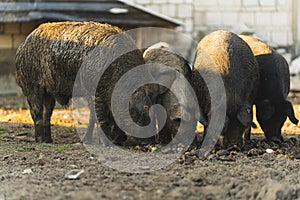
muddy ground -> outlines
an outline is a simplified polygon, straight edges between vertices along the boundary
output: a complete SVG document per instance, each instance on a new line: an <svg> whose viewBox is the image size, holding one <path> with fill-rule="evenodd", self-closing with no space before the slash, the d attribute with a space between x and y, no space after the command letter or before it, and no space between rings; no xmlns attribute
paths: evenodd
<svg viewBox="0 0 300 200"><path fill-rule="evenodd" d="M266 143L260 129L254 129L251 141L242 152L217 150L210 155L207 160L202 160L196 157L194 148L189 149L185 155L179 156L176 161L162 169L143 173L131 173L121 172L105 165L100 161L83 146L74 128L74 123L69 110L59 108L55 110L52 120L52 130L55 144L36 144L33 139L33 128L26 102L23 97L0 97L0 200L17 199L125 199L268 199L300 199L300 127L293 125L288 119L283 128L285 142L280 144L274 143L270 144ZM294 97L293 102L297 117L300 118L300 108L298 98ZM72 180L66 175L70 172L79 172L83 173L76 179ZM155 147L138 147L138 151L143 151L150 155L156 153L149 150ZM132 151L132 147L128 147L128 151Z"/></svg>

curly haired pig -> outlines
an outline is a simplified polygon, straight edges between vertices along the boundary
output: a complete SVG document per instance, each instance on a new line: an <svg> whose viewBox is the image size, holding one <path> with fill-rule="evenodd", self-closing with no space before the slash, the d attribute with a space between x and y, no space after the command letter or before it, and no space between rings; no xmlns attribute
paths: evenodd
<svg viewBox="0 0 300 200"><path fill-rule="evenodd" d="M158 126L161 130L158 135L159 137L159 142L164 144L169 143L178 131L181 120L192 120L191 115L191 109L183 114L182 106L188 110L190 102L192 100L185 96L183 91L189 88L181 82L180 86L175 88L175 92L183 99L181 106L179 101L175 95L169 88L162 86L158 86L155 92L151 92L156 96L155 100L151 100L155 103L160 104L166 109L167 117L164 127L163 128L162 119L160 119L160 115L157 115ZM192 71L191 67L187 61L168 44L164 42L159 42L149 47L143 54L144 61L148 64L159 64L170 67L172 69L183 75L185 79L189 82L191 77ZM170 73L168 77L174 75L174 80L170 81L172 82L176 81L176 74ZM190 131L195 131L196 125L196 120L193 128L192 126ZM170 88L172 84L171 82Z"/></svg>
<svg viewBox="0 0 300 200"><path fill-rule="evenodd" d="M257 119L268 141L269 140L282 141L281 129L288 116L291 122L297 125L298 121L295 116L292 104L287 99L290 87L290 79L289 68L288 64L284 58L267 44L253 37L244 35L239 35L250 47L258 63L260 70L260 80L258 88L258 92L257 96L255 100L256 109L256 113ZM248 134L248 139L250 136Z"/></svg>
<svg viewBox="0 0 300 200"><path fill-rule="evenodd" d="M225 124L220 124L223 128L221 134L222 136L219 141L222 147L230 147L236 145L239 147L243 146L243 135L248 132L252 124L252 108L256 94L256 90L259 79L259 69L255 58L249 46L239 37L235 34L228 31L221 30L210 33L199 42L194 62L194 68L192 78L192 83L198 97L199 106L203 113L203 120L199 121L205 126L205 134L208 126L211 122L213 113L219 113L220 109L222 109L218 103L222 98L226 98L226 109ZM209 78L215 74L220 74L224 84L225 90L225 95L218 94L211 94L206 84L209 83L214 86L214 80ZM213 99L213 95L220 95ZM214 102L216 106L212 107ZM205 76L206 80L201 76Z"/></svg>
<svg viewBox="0 0 300 200"><path fill-rule="evenodd" d="M19 47L16 54L16 80L22 89L24 94L27 98L34 123L35 131L35 140L38 142L52 142L50 126L50 120L54 106L56 101L62 105L67 106L72 95L74 83L79 70L89 53L97 47L105 53L114 52L114 50L130 47L136 49L134 42L128 35L122 33L121 29L111 25L92 22L59 22L57 23L46 23L41 25L31 33ZM112 90L111 84L115 83L125 72L134 67L144 63L141 52L139 50L129 52L113 63L103 75L101 81L102 87L107 88L99 93L98 97L99 101L109 104ZM92 91L87 84L80 87L83 91L76 91L77 95L85 97L89 100L90 114L90 119L87 131L84 140L91 140L95 121L95 113L92 96L89 92ZM85 82L93 81L99 75L94 73L99 69L89 68L91 73L88 73L86 69L79 77ZM106 116L98 119L108 121L107 115L111 112L108 107L104 107L99 110L98 116ZM102 67L108 63L103 63L94 67ZM111 129L107 134L111 137ZM104 60L106 58L100 58L100 62Z"/></svg>

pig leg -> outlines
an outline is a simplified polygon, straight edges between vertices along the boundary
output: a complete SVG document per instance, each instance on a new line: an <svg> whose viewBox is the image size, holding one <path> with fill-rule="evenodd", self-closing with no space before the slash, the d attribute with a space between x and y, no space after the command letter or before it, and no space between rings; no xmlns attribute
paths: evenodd
<svg viewBox="0 0 300 200"><path fill-rule="evenodd" d="M117 125L113 119L109 121L111 121L110 128L111 126L111 130L112 140L114 144L121 145L127 140L127 136L126 135Z"/></svg>
<svg viewBox="0 0 300 200"><path fill-rule="evenodd" d="M251 137L251 128L248 128L250 129L246 131L243 136L245 142L246 141L250 141Z"/></svg>
<svg viewBox="0 0 300 200"><path fill-rule="evenodd" d="M127 138L127 137L123 131L119 129L119 128L116 124L110 111L109 107L105 104L101 102L99 102L96 109L98 121L100 122L100 126L102 130L107 137L106 139L104 136L105 135L100 135L100 139L101 143L105 145L105 146L109 146L109 141L108 143L107 139L111 140L114 144L122 144Z"/></svg>
<svg viewBox="0 0 300 200"><path fill-rule="evenodd" d="M160 115L157 115L157 118L159 129L161 129L161 130L158 135L159 142L162 144L168 144L172 139L172 133L169 131L171 131L170 127L171 129L171 119L167 118L166 122L165 123L165 124L158 123L162 121L162 120L159 119ZM155 138L152 138L152 140L154 139L155 141ZM164 125L164 127L160 127L162 126ZM177 132L173 133L176 134L176 133Z"/></svg>
<svg viewBox="0 0 300 200"><path fill-rule="evenodd" d="M49 95L47 94L45 94L43 100L43 108L44 110L43 115L43 119L44 133L41 138L42 138L42 142L50 143L54 142L53 141L51 137L51 126L50 122L53 111L55 104L55 99Z"/></svg>
<svg viewBox="0 0 300 200"><path fill-rule="evenodd" d="M110 141L111 140L114 144L121 145L126 141L127 137L124 132L120 129L114 121L115 120L112 119L108 120L102 120L100 121L100 125L103 131ZM101 140L104 145L109 146L109 144L106 138L101 137Z"/></svg>
<svg viewBox="0 0 300 200"><path fill-rule="evenodd" d="M35 135L35 141L38 142L43 142L44 129L43 124L43 102L42 95L39 95L39 93L35 93L33 92L27 96L27 100L30 108L30 112L33 120L34 121Z"/></svg>
<svg viewBox="0 0 300 200"><path fill-rule="evenodd" d="M108 117L107 125L110 130L109 134L111 139L114 144L118 145L122 145L127 139L127 137L125 133L119 128L114 119L111 110L111 108L109 108Z"/></svg>
<svg viewBox="0 0 300 200"><path fill-rule="evenodd" d="M208 125L204 125L203 138L204 139L202 139L203 141L206 136Z"/></svg>
<svg viewBox="0 0 300 200"><path fill-rule="evenodd" d="M171 142L172 138L172 134L170 133L171 132L166 129L168 128L163 128L159 133L158 135L160 143L163 144L169 144L167 143Z"/></svg>
<svg viewBox="0 0 300 200"><path fill-rule="evenodd" d="M96 120L96 115L95 111L94 102L92 97L87 97L87 99L89 107L90 113L89 118L89 122L88 126L87 131L83 139L82 140L82 141L87 143L91 143L93 138L93 132Z"/></svg>
<svg viewBox="0 0 300 200"><path fill-rule="evenodd" d="M109 126L108 117L108 108L104 103L100 102L99 103L95 105L97 105L96 110L97 115L97 119L100 125L101 129L103 132L104 133L99 133L100 135L99 134L100 143L101 143L106 146L109 146L109 141L111 138L111 134L110 136L111 131L111 127Z"/></svg>

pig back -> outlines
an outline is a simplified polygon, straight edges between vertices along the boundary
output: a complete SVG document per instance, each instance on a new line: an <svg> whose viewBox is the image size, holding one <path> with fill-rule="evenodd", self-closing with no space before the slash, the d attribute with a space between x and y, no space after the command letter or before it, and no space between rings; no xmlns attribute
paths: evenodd
<svg viewBox="0 0 300 200"><path fill-rule="evenodd" d="M43 88L47 88L47 92L54 94L63 94L67 96L71 96L74 82L78 71L88 53L96 46L103 44L108 38L121 32L119 28L110 25L91 22L59 22L57 23L46 23L41 25L31 33L19 47L16 54L16 79L18 83L22 88L25 95L32 91L31 86ZM32 75L36 79L31 79Z"/></svg>
<svg viewBox="0 0 300 200"><path fill-rule="evenodd" d="M210 76L210 74L219 74L222 78L226 91L227 105L227 114L235 113L239 106L245 103L252 104L256 95L256 90L259 77L259 71L257 63L253 54L249 46L240 38L236 34L226 31L216 31L203 38L198 45L194 65L193 82L195 82L195 76L199 76L196 79L203 83L199 83L198 83L195 90L198 90L197 93L202 95L198 100L202 108L203 112L207 114L209 112L207 107L210 107L208 91L203 80L195 70L198 70L205 75Z"/></svg>

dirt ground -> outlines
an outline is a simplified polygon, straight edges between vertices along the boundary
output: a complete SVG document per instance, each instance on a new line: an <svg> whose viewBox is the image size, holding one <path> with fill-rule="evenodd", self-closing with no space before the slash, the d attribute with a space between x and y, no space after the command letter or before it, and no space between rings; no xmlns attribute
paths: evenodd
<svg viewBox="0 0 300 200"><path fill-rule="evenodd" d="M265 141L260 129L254 129L251 141L242 152L234 150L215 150L205 161L197 158L193 147L174 162L162 169L143 173L131 173L121 172L105 165L100 161L83 146L74 128L74 121L71 117L69 110L59 108L55 110L52 120L52 133L55 144L36 144L33 139L33 126L25 99L21 97L0 97L0 200L21 199L72 199L76 200L99 199L263 199L300 199L300 127L293 125L288 119L283 128L285 142L278 144L274 143L270 144ZM297 118L300 118L300 105L297 97L292 97ZM71 173L81 172L79 178L73 179L67 175ZM143 151L149 151L150 147L145 147ZM150 155L156 152L146 152Z"/></svg>

